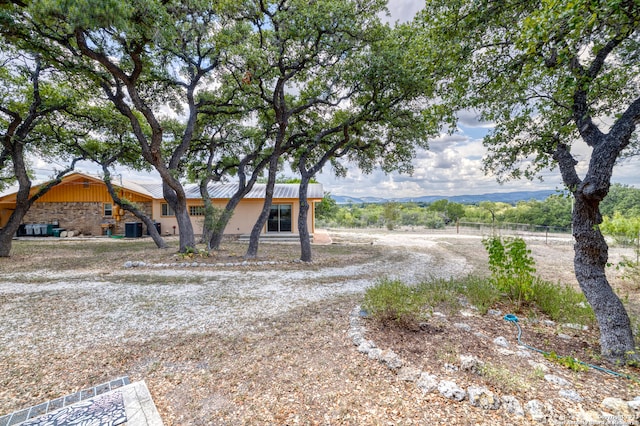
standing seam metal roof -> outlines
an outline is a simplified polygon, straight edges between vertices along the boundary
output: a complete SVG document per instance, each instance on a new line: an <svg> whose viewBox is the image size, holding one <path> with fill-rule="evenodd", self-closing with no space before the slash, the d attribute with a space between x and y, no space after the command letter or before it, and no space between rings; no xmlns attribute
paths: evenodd
<svg viewBox="0 0 640 426"><path fill-rule="evenodd" d="M213 199L230 199L238 188L238 184L210 184L208 187L209 196ZM299 197L299 184L275 184L273 199L291 199ZM264 199L266 191L266 184L255 184L251 191L242 198L246 199ZM138 184L151 194L155 198L159 199L163 198L162 188L162 184ZM184 186L187 199L200 199L201 197L198 184L186 184ZM307 193L307 198L323 198L324 194L322 184L310 184Z"/></svg>

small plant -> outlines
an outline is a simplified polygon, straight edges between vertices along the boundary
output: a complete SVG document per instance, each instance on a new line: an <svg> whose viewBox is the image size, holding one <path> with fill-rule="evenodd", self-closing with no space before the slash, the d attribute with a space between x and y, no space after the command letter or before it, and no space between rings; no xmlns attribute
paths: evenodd
<svg viewBox="0 0 640 426"><path fill-rule="evenodd" d="M572 370L577 372L588 371L589 367L583 363L570 356L559 356L553 351L548 354L543 355L545 358L551 361L564 366Z"/></svg>
<svg viewBox="0 0 640 426"><path fill-rule="evenodd" d="M187 247L187 248L184 253L179 253L178 256L182 259L186 260L198 258L207 258L211 255L210 254L207 250L203 249L199 249L192 247Z"/></svg>
<svg viewBox="0 0 640 426"><path fill-rule="evenodd" d="M528 382L523 378L515 374L508 368L494 365L490 363L485 363L480 367L479 374L483 377L490 383L497 388L499 388L506 392L514 392L529 388Z"/></svg>
<svg viewBox="0 0 640 426"><path fill-rule="evenodd" d="M363 308L366 311L375 319L383 323L394 322L403 327L414 329L419 328L419 323L427 319L424 296L414 287L409 286L397 280L382 279L375 285L367 290L364 297Z"/></svg>
<svg viewBox="0 0 640 426"><path fill-rule="evenodd" d="M480 313L484 314L500 300L500 293L490 281L483 277L469 276L454 281L459 292L465 295L471 305L477 307Z"/></svg>
<svg viewBox="0 0 640 426"><path fill-rule="evenodd" d="M499 237L495 236L482 241L489 255L489 268L491 272L491 281L499 290L505 293L519 308L523 302L527 302L531 300L533 291L532 286L534 279L535 267L535 263L531 255L531 251L527 249L526 244L523 239L519 237L506 239L504 241Z"/></svg>

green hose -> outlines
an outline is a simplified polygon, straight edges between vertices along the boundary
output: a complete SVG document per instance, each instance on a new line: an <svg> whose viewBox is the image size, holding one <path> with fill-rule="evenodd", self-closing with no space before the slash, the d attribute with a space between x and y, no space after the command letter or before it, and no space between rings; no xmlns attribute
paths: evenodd
<svg viewBox="0 0 640 426"><path fill-rule="evenodd" d="M524 344L521 340L522 330L518 322L517 316L513 314L508 314L504 316L504 320L511 322L515 324L518 330L517 340L518 344L526 348L540 353L544 355L550 355L550 353L528 345ZM638 381L639 380L634 377L626 374L622 374L605 368L583 362L573 358L575 362L585 366L591 368L616 376L626 378L631 380Z"/></svg>

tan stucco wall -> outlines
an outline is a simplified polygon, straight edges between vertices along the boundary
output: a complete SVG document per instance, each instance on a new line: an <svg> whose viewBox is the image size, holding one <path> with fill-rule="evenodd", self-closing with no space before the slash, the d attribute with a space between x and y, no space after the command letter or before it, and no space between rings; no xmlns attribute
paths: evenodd
<svg viewBox="0 0 640 426"><path fill-rule="evenodd" d="M228 235L241 235L250 233L262 209L264 201L260 199L245 199L240 202L236 208L233 215L226 228L224 233ZM167 217L161 216L161 205L164 201L156 200L153 206L153 216L154 220L161 223L162 235L173 234L173 226L176 226L175 230L176 236L179 231L177 226L177 222L173 216ZM298 235L298 225L297 220L299 212L299 203L297 199L281 199L273 201L273 204L288 204L292 205L293 213L292 234ZM191 219L195 234L201 234L204 216L192 216ZM313 232L313 215L311 210L307 218L309 232ZM214 206L222 209L226 205L226 201L214 201ZM197 206L202 204L194 200L194 202L188 202L188 206ZM262 232L266 234L266 226Z"/></svg>

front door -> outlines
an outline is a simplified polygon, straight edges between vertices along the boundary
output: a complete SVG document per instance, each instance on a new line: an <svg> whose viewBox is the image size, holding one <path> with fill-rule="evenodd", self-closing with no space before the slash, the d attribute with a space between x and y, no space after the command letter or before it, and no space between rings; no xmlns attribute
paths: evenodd
<svg viewBox="0 0 640 426"><path fill-rule="evenodd" d="M280 204L276 205L272 205L270 211L267 227L267 232L292 232L292 205L288 204Z"/></svg>

